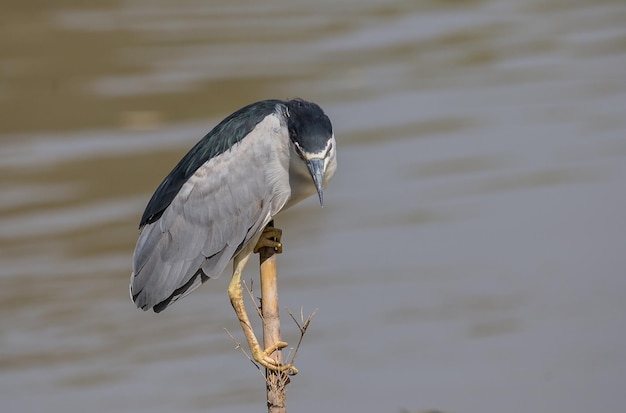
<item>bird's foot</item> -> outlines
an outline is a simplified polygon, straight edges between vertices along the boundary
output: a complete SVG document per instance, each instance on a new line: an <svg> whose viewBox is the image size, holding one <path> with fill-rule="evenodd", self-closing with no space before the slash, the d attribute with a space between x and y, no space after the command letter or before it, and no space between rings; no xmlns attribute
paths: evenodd
<svg viewBox="0 0 626 413"><path fill-rule="evenodd" d="M276 371L284 372L290 375L294 375L298 373L298 369L290 363L288 364L281 364L272 358L271 359L271 354L278 350L279 350L288 346L287 342L280 341L275 344L263 350L259 348L252 350L252 355L255 361L262 365L265 368L269 370ZM251 349L253 348L251 345Z"/></svg>
<svg viewBox="0 0 626 413"><path fill-rule="evenodd" d="M263 231L254 249L254 253L258 253L261 248L269 247L274 249L277 254L282 253L282 245L281 240L282 234L282 230L271 226L267 226Z"/></svg>

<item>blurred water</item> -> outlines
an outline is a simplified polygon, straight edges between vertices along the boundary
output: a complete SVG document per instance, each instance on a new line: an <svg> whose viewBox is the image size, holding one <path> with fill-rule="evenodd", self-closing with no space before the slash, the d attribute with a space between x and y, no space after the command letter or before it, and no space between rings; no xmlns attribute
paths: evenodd
<svg viewBox="0 0 626 413"><path fill-rule="evenodd" d="M312 198L276 222L284 230L285 254L279 257L281 305L296 311L319 308L296 364L301 372L289 386L288 407L297 411L410 412L433 408L448 412L556 412L620 411L626 402L622 388L626 378L625 288L626 202L626 6L620 1L491 1L267 3L183 2L173 6L163 2L129 1L114 4L103 0L81 9L64 0L32 11L26 3L8 2L1 4L0 113L0 399L3 412L66 412L257 411L265 405L263 380L236 349L223 328L242 336L226 295L226 277L212 281L159 316L135 310L126 293L139 216L154 188L188 148L225 115L250 102L266 98L306 97L321 104L333 120L339 147L339 172L325 194L324 210ZM282 331L293 344L298 335L285 314ZM257 277L252 264L246 278Z"/></svg>

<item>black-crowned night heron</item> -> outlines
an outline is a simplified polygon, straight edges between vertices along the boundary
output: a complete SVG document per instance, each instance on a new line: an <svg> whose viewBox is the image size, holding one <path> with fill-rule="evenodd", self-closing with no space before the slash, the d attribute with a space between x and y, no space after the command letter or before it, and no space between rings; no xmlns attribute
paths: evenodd
<svg viewBox="0 0 626 413"><path fill-rule="evenodd" d="M189 151L162 182L148 203L140 223L141 232L134 252L130 288L131 298L139 308L159 312L209 279L218 277L233 258L233 273L228 292L255 360L268 369L285 370L293 366L278 365L269 355L278 348L286 347L286 343L280 342L270 348L262 349L254 333L243 302L241 274L251 254L260 246L280 247L279 231L265 226L280 212L316 193L323 205L323 189L336 170L336 145L330 120L317 104L296 99L291 101L267 100L248 105L224 119Z"/></svg>

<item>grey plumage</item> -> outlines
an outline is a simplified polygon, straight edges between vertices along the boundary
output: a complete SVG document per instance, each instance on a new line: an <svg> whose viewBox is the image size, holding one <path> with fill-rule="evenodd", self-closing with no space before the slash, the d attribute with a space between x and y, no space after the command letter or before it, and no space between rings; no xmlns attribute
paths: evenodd
<svg viewBox="0 0 626 413"><path fill-rule="evenodd" d="M130 289L132 298L139 308L160 312L174 301L186 295L208 279L218 277L234 256L250 243L256 243L262 230L278 213L318 191L321 199L321 189L333 175L336 167L334 140L330 120L316 104L300 100L283 101L268 100L246 106L223 120L187 153L156 190L147 206L140 223L141 232L134 254ZM313 164L323 169L318 175L319 187L312 178Z"/></svg>

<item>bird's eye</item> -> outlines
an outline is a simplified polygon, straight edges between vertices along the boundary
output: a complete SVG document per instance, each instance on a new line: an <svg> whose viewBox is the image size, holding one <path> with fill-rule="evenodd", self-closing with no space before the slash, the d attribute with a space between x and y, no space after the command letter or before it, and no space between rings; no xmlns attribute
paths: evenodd
<svg viewBox="0 0 626 413"><path fill-rule="evenodd" d="M330 143L325 155L326 158L330 153L333 147L332 143Z"/></svg>

